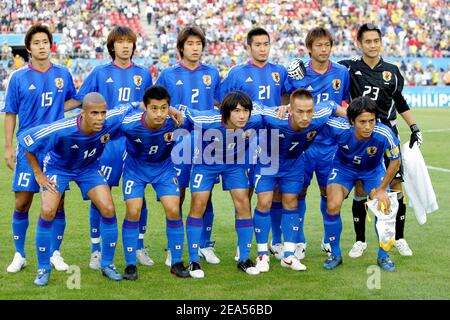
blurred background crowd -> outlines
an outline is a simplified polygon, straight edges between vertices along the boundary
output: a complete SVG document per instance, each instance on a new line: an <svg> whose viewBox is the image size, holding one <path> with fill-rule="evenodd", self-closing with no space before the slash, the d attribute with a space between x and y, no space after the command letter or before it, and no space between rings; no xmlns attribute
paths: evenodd
<svg viewBox="0 0 450 320"><path fill-rule="evenodd" d="M2 0L0 4L1 16L1 35L22 34L36 21L46 22L53 32L60 35L52 49L52 61L66 65L71 70L77 87L95 65L109 60L106 44L106 38L109 31L114 25L127 25L138 34L137 47L133 60L148 66L155 80L161 70L177 62L176 39L178 32L186 25L199 25L205 31L208 41L203 57L203 62L215 65L224 77L229 68L248 59L244 45L247 33L253 26L263 26L271 35L271 57L274 62L287 65L294 57L307 57L304 39L308 30L315 26L323 26L329 29L334 37L333 57L348 57L359 55L355 45L356 31L361 23L371 22L379 26L383 33L383 56L397 63L405 78L405 84L410 86L429 85L450 85L450 65L435 62L450 61L450 2L446 0L411 0L401 1L369 0L313 1L279 0L275 1L261 0L234 1L230 0L149 0L145 1L127 0L67 0L34 1L26 0ZM26 64L23 57L14 53L14 48L4 39L0 45L0 91L5 90L8 73Z"/></svg>

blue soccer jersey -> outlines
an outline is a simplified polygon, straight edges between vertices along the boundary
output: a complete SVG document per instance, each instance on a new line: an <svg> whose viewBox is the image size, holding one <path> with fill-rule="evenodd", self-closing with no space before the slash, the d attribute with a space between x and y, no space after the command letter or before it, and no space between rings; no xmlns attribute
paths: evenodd
<svg viewBox="0 0 450 320"><path fill-rule="evenodd" d="M64 118L64 102L68 100L74 96L76 92L71 75L67 68L56 64L51 64L49 69L44 72L37 71L30 64L12 73L9 79L6 91L5 105L2 111L6 113L13 113L18 115L19 123L17 133L17 137L25 130L39 125L48 124L57 120Z"/></svg>
<svg viewBox="0 0 450 320"><path fill-rule="evenodd" d="M337 106L335 102L330 101L317 104L311 123L306 129L297 131L292 128L291 124L292 118L280 119L276 111L269 109L264 109L263 114L264 121L266 129L271 131L272 141L274 136L273 130L278 130L278 136L277 143L270 142L266 143L267 150L261 150L261 154L266 154L273 160L278 161L278 165L270 164L272 170L267 170L269 165L258 164L256 170L256 180L255 185L257 193L269 191L273 191L276 183L278 183L281 193L300 193L302 185L302 179L304 164L301 156L306 149L312 144L318 134L326 124L330 117L336 110ZM265 138L260 134L260 140ZM261 140L259 145L264 146Z"/></svg>
<svg viewBox="0 0 450 320"><path fill-rule="evenodd" d="M84 134L81 130L81 114L67 119L63 119L48 125L38 126L25 131L19 136L18 140L21 146L31 153L47 153L45 165L62 171L72 171L81 170L96 162L102 153L108 141L115 139L120 135L120 126L125 113L130 109L122 108L120 109L108 111L104 125L101 131L90 135Z"/></svg>
<svg viewBox="0 0 450 320"><path fill-rule="evenodd" d="M95 67L84 81L75 98L79 101L82 101L85 95L91 92L99 92L106 100L108 109L112 109L121 104L132 102L141 102L146 89L153 84L149 69L132 63L128 68L122 68L112 62Z"/></svg>
<svg viewBox="0 0 450 320"><path fill-rule="evenodd" d="M385 153L390 160L398 160L400 156L399 147L399 142L397 138L393 133L390 128L380 123L377 123L370 138L366 140L360 140L355 137L355 128L345 119L332 117L324 128L323 131L324 136L331 137L336 141L338 148L333 161L333 165L338 165L352 171L361 172L372 170L379 166L384 166L383 157Z"/></svg>
<svg viewBox="0 0 450 320"><path fill-rule="evenodd" d="M227 76L222 82L220 86L220 101L222 101L226 94L233 91L240 90L246 93L251 97L252 101L256 102L268 107L273 107L281 105L281 98L285 91L285 84L287 77L287 72L284 66L276 64L268 63L261 67L256 66L250 62L234 66L229 72Z"/></svg>
<svg viewBox="0 0 450 320"><path fill-rule="evenodd" d="M182 64L180 63L172 67L163 70L156 82L156 84L163 86L167 89L171 97L171 105L176 105L181 104L186 106L191 109L202 110L214 109L214 100L218 100L220 80L220 76L218 71L216 68L206 64L202 64L197 68L193 70L187 68Z"/></svg>

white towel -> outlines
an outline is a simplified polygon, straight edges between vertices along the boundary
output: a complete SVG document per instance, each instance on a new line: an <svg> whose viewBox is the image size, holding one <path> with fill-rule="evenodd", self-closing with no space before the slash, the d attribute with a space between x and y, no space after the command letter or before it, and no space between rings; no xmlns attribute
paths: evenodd
<svg viewBox="0 0 450 320"><path fill-rule="evenodd" d="M423 157L416 142L410 150L409 145L409 141L402 145L401 151L403 167L403 176L404 180L403 185L404 192L407 197L409 206L414 209L415 215L419 224L424 224L427 220L426 214L438 210L438 206L435 193L433 189L430 177Z"/></svg>

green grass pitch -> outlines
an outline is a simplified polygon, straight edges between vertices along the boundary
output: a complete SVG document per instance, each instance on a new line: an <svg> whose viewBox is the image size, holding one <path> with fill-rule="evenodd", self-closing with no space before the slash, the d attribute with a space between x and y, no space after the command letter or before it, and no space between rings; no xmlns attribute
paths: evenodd
<svg viewBox="0 0 450 320"><path fill-rule="evenodd" d="M309 268L304 272L297 272L281 267L278 261L272 258L270 272L256 277L249 276L237 270L234 258L236 243L236 234L234 228L234 212L230 196L216 187L213 194L215 217L212 240L216 240L216 252L222 261L218 266L204 263L205 279L179 279L169 273L169 268L164 265L165 255L165 220L161 205L155 201L155 195L151 188L147 189L149 213L148 227L145 242L155 263L152 267L139 267L140 280L133 282L111 282L101 275L99 271L89 270L88 265L90 254L89 223L89 202L82 201L79 190L74 184L66 196L67 227L61 251L67 263L80 267L80 289L71 289L67 284L72 274L53 271L49 285L40 289L32 285L36 270L35 231L40 202L37 195L30 212L30 224L26 241L27 267L18 274L7 274L6 269L14 254L11 226L11 219L14 206L14 196L10 189L12 173L1 160L0 168L0 299L159 299L181 300L186 299L260 299L265 300L290 299L294 300L315 299L448 299L450 291L450 274L448 266L450 259L449 241L450 219L450 201L448 196L450 172L446 171L429 170L440 209L428 216L428 222L420 227L411 208L407 209L406 237L414 253L414 257L401 257L394 247L390 253L399 270L393 273L378 272L373 267L376 263L377 243L372 220L366 224L368 248L362 258L350 259L347 254L354 241L353 224L351 218L351 200L346 201L342 210L343 222L343 232L341 242L344 258L344 264L334 271L326 271L321 267L325 256L319 248L323 232L317 185L313 184L308 192L305 228L308 246L304 263ZM450 109L414 109L413 113L424 135L424 143L421 149L428 166L450 169ZM113 194L120 228L123 220L125 208L120 189L115 187ZM120 271L125 267L119 229L119 240L116 252L115 262ZM409 130L400 118L400 133L404 141L409 140ZM3 116L0 116L0 151L4 153L4 139ZM184 207L185 217L190 205L188 194ZM251 257L256 258L256 246L254 241ZM183 256L187 262L187 251Z"/></svg>

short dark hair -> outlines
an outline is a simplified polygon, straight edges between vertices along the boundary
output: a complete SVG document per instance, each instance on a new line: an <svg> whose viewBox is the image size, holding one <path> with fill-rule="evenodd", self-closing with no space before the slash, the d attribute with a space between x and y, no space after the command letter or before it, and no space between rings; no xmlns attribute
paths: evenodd
<svg viewBox="0 0 450 320"><path fill-rule="evenodd" d="M123 38L127 38L133 42L132 57L135 51L136 47L137 36L136 35L129 27L121 26L116 26L116 27L112 29L108 35L107 40L107 48L110 55L113 60L115 60L114 43L119 40Z"/></svg>
<svg viewBox="0 0 450 320"><path fill-rule="evenodd" d="M324 37L328 38L330 41L331 46L333 46L333 38L330 32L326 29L322 27L316 27L310 30L309 30L305 39L305 44L307 48L312 48L313 43L316 39Z"/></svg>
<svg viewBox="0 0 450 320"><path fill-rule="evenodd" d="M49 29L48 26L42 24L42 23L39 23L32 25L28 30L25 36L25 45L26 49L30 50L30 47L33 35L37 33L43 33L47 34L49 42L50 42L50 48L53 44L53 39L52 34Z"/></svg>
<svg viewBox="0 0 450 320"><path fill-rule="evenodd" d="M362 40L364 32L372 31L376 31L379 35L380 39L382 38L382 34L380 29L376 26L372 24L364 23L366 24L361 25L357 33L357 39L360 43Z"/></svg>
<svg viewBox="0 0 450 320"><path fill-rule="evenodd" d="M199 37L202 43L203 51L206 45L206 38L204 33L200 27L196 26L188 26L190 27L186 27L180 31L177 37L177 49L182 59L184 55L183 51L184 49L184 45L187 40L189 36L194 36Z"/></svg>
<svg viewBox="0 0 450 320"><path fill-rule="evenodd" d="M355 119L361 114L365 112L371 113L375 114L376 117L377 113L377 105L375 101L366 96L362 96L352 100L347 109L347 116L351 123L354 123Z"/></svg>
<svg viewBox="0 0 450 320"><path fill-rule="evenodd" d="M309 91L303 88L299 88L292 92L290 96L290 100L292 101L295 99L308 99L313 101L314 103L314 98L313 94Z"/></svg>
<svg viewBox="0 0 450 320"><path fill-rule="evenodd" d="M150 102L150 100L154 99L157 100L163 100L165 99L168 103L170 105L171 98L169 93L166 89L165 87L158 85L154 85L152 86L147 88L144 94L143 98L143 102L146 107Z"/></svg>
<svg viewBox="0 0 450 320"><path fill-rule="evenodd" d="M257 27L252 29L248 32L246 42L248 46L251 46L253 39L254 36L265 35L269 38L269 43L270 41L270 36L268 32L264 29L260 27Z"/></svg>
<svg viewBox="0 0 450 320"><path fill-rule="evenodd" d="M220 108L222 116L223 121L226 122L230 118L231 112L237 108L239 103L244 109L252 111L253 105L251 98L243 91L237 90L238 91L231 92L226 95L223 100Z"/></svg>

